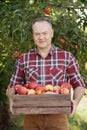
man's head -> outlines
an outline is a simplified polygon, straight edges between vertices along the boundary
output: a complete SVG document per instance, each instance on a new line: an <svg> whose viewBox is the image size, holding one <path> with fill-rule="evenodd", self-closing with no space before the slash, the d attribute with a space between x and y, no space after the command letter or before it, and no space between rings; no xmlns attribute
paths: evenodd
<svg viewBox="0 0 87 130"><path fill-rule="evenodd" d="M32 23L32 28L33 30L33 25L37 22L44 22L44 21L48 23L51 27L52 29L52 24L50 19L46 17L40 17L35 19L34 19Z"/></svg>
<svg viewBox="0 0 87 130"><path fill-rule="evenodd" d="M38 48L43 48L50 47L52 42L53 35L53 31L51 21L47 18L37 18L33 21L32 25L33 35L34 41Z"/></svg>

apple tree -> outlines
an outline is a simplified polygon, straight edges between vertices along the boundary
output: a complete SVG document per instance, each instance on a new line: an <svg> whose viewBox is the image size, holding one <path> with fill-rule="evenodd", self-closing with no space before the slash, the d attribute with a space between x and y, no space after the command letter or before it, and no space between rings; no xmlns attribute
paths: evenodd
<svg viewBox="0 0 87 130"><path fill-rule="evenodd" d="M34 42L33 42L31 25L34 18L42 16L49 17L53 23L54 33L53 43L57 46L65 50L72 52L78 61L80 67L80 71L83 77L86 84L87 84L87 67L84 66L87 62L87 11L86 6L87 8L87 2L86 2L82 0L72 0L72 3L71 0L46 0L24 0L26 1L18 0L1 0L0 3L0 84L1 88L0 95L0 106L2 106L0 109L0 114L4 108L5 105L8 105L7 102L6 94L5 94L7 86L8 86L10 78L15 68L15 63L17 59L22 53L27 52L32 48L34 47ZM0 127L4 129L5 125L1 125L2 124L1 120L3 116L0 116L0 123ZM10 123L8 122L7 122L6 126ZM6 116L9 118L9 115Z"/></svg>

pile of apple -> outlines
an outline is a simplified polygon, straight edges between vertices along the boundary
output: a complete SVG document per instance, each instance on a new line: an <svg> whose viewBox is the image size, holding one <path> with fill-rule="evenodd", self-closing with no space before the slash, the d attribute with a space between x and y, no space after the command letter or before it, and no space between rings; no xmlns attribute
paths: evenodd
<svg viewBox="0 0 87 130"><path fill-rule="evenodd" d="M14 86L15 94L23 95L30 94L69 94L71 90L71 86L72 88L71 84L70 84L66 82L62 83L62 85L60 86L53 86L50 84L46 84L48 85L44 86L40 84L38 84L34 82L30 82L29 84L25 84L25 85L18 84Z"/></svg>

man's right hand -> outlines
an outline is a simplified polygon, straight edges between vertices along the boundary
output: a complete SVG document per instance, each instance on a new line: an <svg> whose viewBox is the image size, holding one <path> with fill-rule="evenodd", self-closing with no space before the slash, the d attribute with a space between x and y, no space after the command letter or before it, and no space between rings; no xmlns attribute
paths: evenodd
<svg viewBox="0 0 87 130"><path fill-rule="evenodd" d="M10 107L9 105L11 113L14 114L12 107L13 105L12 96L15 94L14 87L10 88L9 86L6 91L6 95L9 99L9 103Z"/></svg>
<svg viewBox="0 0 87 130"><path fill-rule="evenodd" d="M6 91L6 97L7 95L9 99L15 94L14 87L10 88L9 86Z"/></svg>

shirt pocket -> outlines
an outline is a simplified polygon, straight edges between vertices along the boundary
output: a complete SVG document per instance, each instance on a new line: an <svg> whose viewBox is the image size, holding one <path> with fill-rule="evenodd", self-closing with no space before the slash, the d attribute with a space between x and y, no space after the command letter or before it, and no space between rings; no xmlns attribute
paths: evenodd
<svg viewBox="0 0 87 130"><path fill-rule="evenodd" d="M52 79L54 83L55 85L55 83L58 84L58 82L65 80L64 79L64 74L63 70L57 67L53 67L55 68L51 68L50 71Z"/></svg>
<svg viewBox="0 0 87 130"><path fill-rule="evenodd" d="M38 72L38 68L34 67L32 68L26 68L25 73L26 81L27 83L31 81L35 81L35 83L38 78L38 74L39 76Z"/></svg>

